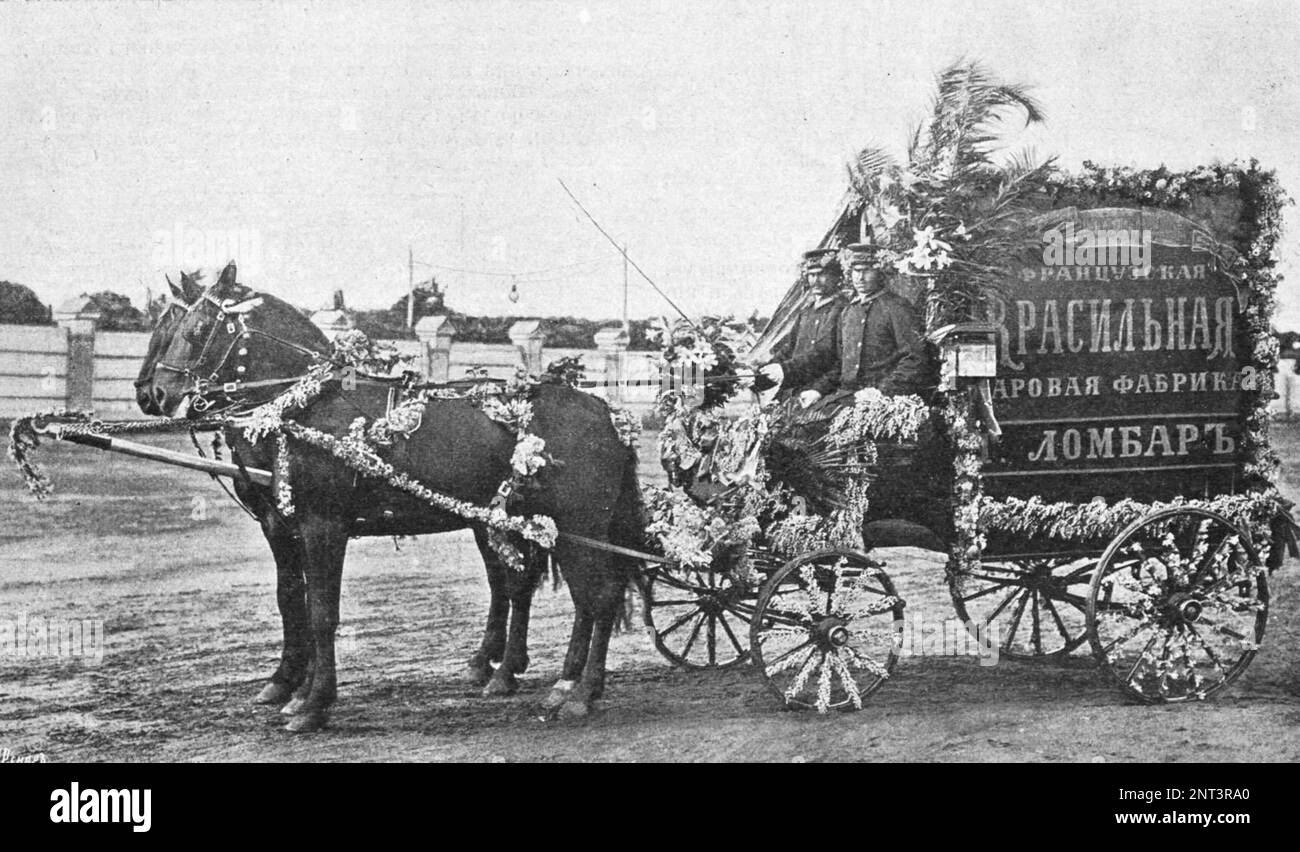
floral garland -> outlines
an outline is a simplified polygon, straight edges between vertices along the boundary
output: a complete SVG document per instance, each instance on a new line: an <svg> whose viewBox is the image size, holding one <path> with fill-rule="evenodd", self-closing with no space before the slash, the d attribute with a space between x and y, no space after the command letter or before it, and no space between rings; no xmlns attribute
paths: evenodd
<svg viewBox="0 0 1300 852"><path fill-rule="evenodd" d="M756 336L749 324L731 317L706 316L697 321L682 318L672 322L665 319L653 319L647 333L649 340L662 346L657 365L663 375L694 372L694 380L705 383L702 398L698 403L700 408L711 410L722 406L743 383L736 375L740 366L740 354L752 347ZM660 411L666 416L679 415L696 404L679 392L668 392L660 395ZM683 375L683 384L691 384L689 377Z"/></svg>
<svg viewBox="0 0 1300 852"><path fill-rule="evenodd" d="M830 433L837 444L844 445L867 438L878 440L893 439L900 441L916 440L920 431L930 418L930 408L918 395L886 396L876 388L867 388L855 394L854 404L839 411L832 420Z"/></svg>
<svg viewBox="0 0 1300 852"><path fill-rule="evenodd" d="M802 512L797 503L794 511L773 523L768 531L768 542L774 551L791 556L822 549L864 549L863 530L866 513L869 507L869 492L871 481L865 475L854 478L845 491L843 504L827 515Z"/></svg>
<svg viewBox="0 0 1300 852"><path fill-rule="evenodd" d="M399 472L375 452L367 437L364 417L359 417L351 424L347 436L340 438L293 421L286 421L281 428L288 436L328 452L352 469L368 476L381 479L394 488L414 496L439 509L469 520L482 523L498 531L514 533L547 549L553 548L558 533L554 521L546 516L511 516L502 507L483 507L436 492L404 472Z"/></svg>
<svg viewBox="0 0 1300 852"><path fill-rule="evenodd" d="M980 507L983 502L983 488L981 470L984 439L975 422L974 404L969 394L953 392L946 395L944 417L954 444L953 497L954 539L947 568L949 582L961 592L966 578L979 571L982 554L988 543L981 525Z"/></svg>
<svg viewBox="0 0 1300 852"><path fill-rule="evenodd" d="M639 445L639 441L642 430L642 423L640 417L623 407L612 403L607 403L609 410L611 421L621 443L635 451Z"/></svg>
<svg viewBox="0 0 1300 852"><path fill-rule="evenodd" d="M686 568L704 569L713 564L715 555L727 548L749 545L761 530L755 517L749 516L733 520L711 504L700 505L680 488L647 487L643 490L649 523L646 528L647 540L657 542L665 556Z"/></svg>
<svg viewBox="0 0 1300 852"><path fill-rule="evenodd" d="M1169 508L1192 508L1208 510L1223 515L1236 524L1254 527L1261 522L1267 523L1278 513L1281 494L1274 492L1223 495L1207 500L1176 497L1172 500L1145 503L1126 498L1110 505L1100 496L1087 503L1046 503L1036 496L1026 499L1011 497L999 500L984 496L978 504L980 523L986 528L1024 535L1045 536L1068 541L1087 541L1113 537L1134 521L1151 512Z"/></svg>
<svg viewBox="0 0 1300 852"><path fill-rule="evenodd" d="M426 500L436 507L488 526L489 542L506 563L517 570L525 568L522 555L507 534L516 533L547 548L554 546L554 521L541 515L525 518L506 515L505 502L525 488L550 460L543 438L526 432L534 414L527 396L534 382L520 371L504 388L486 382L472 386L468 391L427 390L411 395L366 427L364 417L353 420L347 438L339 439L293 421L286 415L305 408L321 394L336 365L382 367L385 363L375 347L360 332L336 339L334 360L315 366L284 393L255 409L239 421L250 444L272 434L276 435L273 486L277 508L286 518L295 514L286 435L292 435L328 451L358 472L383 478L392 486ZM435 492L404 473L398 473L378 456L375 447L392 445L397 435L407 439L420 428L430 399L464 398L491 419L504 425L517 436L510 462L511 473L497 493L503 495L500 506L478 507Z"/></svg>
<svg viewBox="0 0 1300 852"><path fill-rule="evenodd" d="M290 481L289 457L286 433L281 429L276 434L275 466L273 472L273 490L278 511L283 517L290 517L295 513L295 509Z"/></svg>

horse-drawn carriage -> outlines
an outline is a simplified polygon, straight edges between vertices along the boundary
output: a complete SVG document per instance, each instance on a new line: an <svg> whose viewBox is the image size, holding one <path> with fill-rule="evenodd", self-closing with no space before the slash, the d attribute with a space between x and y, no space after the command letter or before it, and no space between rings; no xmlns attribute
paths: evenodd
<svg viewBox="0 0 1300 852"><path fill-rule="evenodd" d="M1183 173L1088 168L1073 178L1043 166L992 164L990 121L1005 106L1037 111L1023 94L969 65L941 75L934 124L915 138L906 168L868 148L853 166L851 200L821 246L838 249L871 229L922 315L940 378L924 398L862 390L849 405L812 417L789 405L725 409L742 355L760 363L804 304L796 283L761 339L740 344L729 324L684 322L665 330L663 365L670 376L697 368L699 399L674 386L664 395L661 451L673 483L639 491L629 420L576 388L568 371L503 389L475 380L437 384L364 375L368 355L329 344L292 306L237 285L234 264L208 289L188 282L161 317L138 386L146 413L173 415L164 427L222 429L236 452L232 463L197 463L111 439L101 424L29 419L15 424L13 453L38 491L40 480L24 456L39 432L232 476L275 552L285 637L281 664L258 700L287 704L293 730L319 729L335 696L333 640L347 536L475 529L494 597L483 645L470 664L504 694L527 665L528 604L546 552L554 552L574 595L575 621L564 670L547 703L580 716L602 689L608 637L633 565L640 565L647 623L657 649L679 666L718 669L750 662L785 704L825 710L857 707L896 667L907 612L882 555L890 547L918 547L947 554L946 576L957 616L982 644L1005 656L1060 657L1086 646L1125 691L1147 703L1207 698L1236 679L1256 654L1268 618L1268 572L1296 547L1288 503L1276 489L1277 458L1268 445L1268 410L1278 349L1269 325L1277 281L1273 257L1284 194L1258 166L1214 166Z"/></svg>

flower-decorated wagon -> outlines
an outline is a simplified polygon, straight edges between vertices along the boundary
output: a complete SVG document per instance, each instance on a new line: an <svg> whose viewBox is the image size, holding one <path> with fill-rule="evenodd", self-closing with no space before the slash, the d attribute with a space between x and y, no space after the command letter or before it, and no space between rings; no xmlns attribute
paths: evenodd
<svg viewBox="0 0 1300 852"><path fill-rule="evenodd" d="M1241 675L1261 643L1269 614L1268 573L1297 547L1289 503L1276 488L1278 461L1267 440L1278 348L1270 328L1277 282L1273 258L1285 196L1270 173L1255 164L1218 164L1185 171L1085 168L1077 175L1025 157L995 157L998 125L1016 111L1036 122L1040 110L1027 94L967 62L942 73L932 121L916 130L903 165L869 148L850 167L851 189L842 215L820 244L837 250L872 234L900 292L913 300L923 320L939 383L923 396L886 396L868 389L814 430L790 403L724 411L721 391L740 362L762 364L810 301L796 283L757 342L742 341L722 323L680 322L665 332L665 367L693 363L719 377L709 396L666 393L661 451L676 487L650 492L651 532L671 564L655 571L647 618L659 650L680 665L710 667L752 662L786 704L819 709L855 707L893 671L905 612L880 553L888 546L915 546L947 553L947 578L957 616L981 638L1010 657L1059 657L1087 649L1130 695L1150 703L1207 698Z"/></svg>

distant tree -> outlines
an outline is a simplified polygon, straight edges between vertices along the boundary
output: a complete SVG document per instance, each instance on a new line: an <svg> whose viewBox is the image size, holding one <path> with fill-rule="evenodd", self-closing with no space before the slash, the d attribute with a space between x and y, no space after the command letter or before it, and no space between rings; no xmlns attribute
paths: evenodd
<svg viewBox="0 0 1300 852"><path fill-rule="evenodd" d="M28 286L0 280L0 323L27 325L42 325L51 323L50 310Z"/></svg>
<svg viewBox="0 0 1300 852"><path fill-rule="evenodd" d="M129 297L110 291L101 291L89 296L90 301L102 314L96 325L99 330L112 331L136 331L147 330L152 326L145 313L132 305Z"/></svg>
<svg viewBox="0 0 1300 852"><path fill-rule="evenodd" d="M448 312L445 303L445 294L434 277L425 281L418 283L414 289L414 323L426 316L444 314ZM398 317L404 326L407 313L407 297L403 296L390 307L389 311L394 317Z"/></svg>
<svg viewBox="0 0 1300 852"><path fill-rule="evenodd" d="M1280 346L1280 353L1282 357L1296 357L1297 353L1300 353L1300 332L1290 331L1276 333Z"/></svg>
<svg viewBox="0 0 1300 852"><path fill-rule="evenodd" d="M415 335L412 329L406 327L404 310L399 318L392 309L381 309L379 310L350 310L349 313L357 329L363 332L372 340L398 339L414 339Z"/></svg>

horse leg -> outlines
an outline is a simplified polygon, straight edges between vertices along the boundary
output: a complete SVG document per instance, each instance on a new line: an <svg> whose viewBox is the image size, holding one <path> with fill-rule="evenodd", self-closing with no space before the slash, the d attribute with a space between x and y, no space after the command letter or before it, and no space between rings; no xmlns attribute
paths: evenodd
<svg viewBox="0 0 1300 852"><path fill-rule="evenodd" d="M571 690L580 678L586 665L595 621L574 595L575 615L570 641L560 679L552 688L543 702L543 707L547 712L558 710L568 698Z"/></svg>
<svg viewBox="0 0 1300 852"><path fill-rule="evenodd" d="M488 616L480 647L467 661L466 677L476 686L486 686L493 675L492 663L501 661L504 656L507 638L507 625L511 604L507 588L509 570L488 543L485 529L475 526L473 532L484 562L490 591L490 600Z"/></svg>
<svg viewBox="0 0 1300 852"><path fill-rule="evenodd" d="M283 639L281 658L278 667L255 700L258 704L284 704L305 680L311 659L311 649L300 544L281 519L271 513L261 519L264 534L271 548L276 564L278 609L282 619Z"/></svg>
<svg viewBox="0 0 1300 852"><path fill-rule="evenodd" d="M614 624L621 612L624 583L609 582L618 578L602 578L602 585L593 602L596 612L589 650L579 683L570 690L566 699L559 708L559 716L566 718L579 718L587 716L595 699L602 695L605 681L607 651Z"/></svg>
<svg viewBox="0 0 1300 852"><path fill-rule="evenodd" d="M335 637L338 624L342 573L348 538L347 524L336 518L307 515L300 522L303 543L311 633L314 643L314 664L310 681L310 689L304 701L285 727L296 733L320 730L327 723L329 711L337 696Z"/></svg>
<svg viewBox="0 0 1300 852"><path fill-rule="evenodd" d="M505 584L510 606L509 633L504 658L484 691L484 696L500 696L513 694L518 688L516 676L527 670L529 659L527 648L528 627L533 596L546 566L546 555L534 554L527 557L525 571L507 570Z"/></svg>

